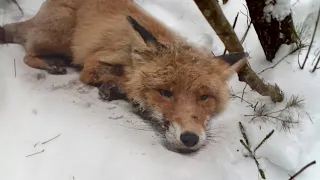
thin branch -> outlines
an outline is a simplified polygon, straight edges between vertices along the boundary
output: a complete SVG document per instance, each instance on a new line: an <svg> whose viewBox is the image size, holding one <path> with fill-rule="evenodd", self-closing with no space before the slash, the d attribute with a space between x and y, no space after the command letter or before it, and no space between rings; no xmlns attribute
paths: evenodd
<svg viewBox="0 0 320 180"><path fill-rule="evenodd" d="M245 5L244 3L242 4L246 10L247 21L247 25L249 25L249 21L250 23L251 21L249 10L247 6L248 5Z"/></svg>
<svg viewBox="0 0 320 180"><path fill-rule="evenodd" d="M320 55L320 49L317 49L314 54L315 56L315 57L312 62L312 65L314 65L314 63L319 55Z"/></svg>
<svg viewBox="0 0 320 180"><path fill-rule="evenodd" d="M316 164L316 161L313 161L309 163L300 170L295 174L289 178L289 180L293 180L300 174L305 170L311 166Z"/></svg>
<svg viewBox="0 0 320 180"><path fill-rule="evenodd" d="M315 26L312 37L309 48L308 47L308 51L304 61L301 67L300 65L299 65L301 69L304 69L304 67L308 58L310 51L311 50L314 39L317 29L318 23L319 23L320 15L320 5L319 7L317 19L315 25Z"/></svg>
<svg viewBox="0 0 320 180"><path fill-rule="evenodd" d="M251 19L249 14L249 10L245 4L242 5L244 6L246 10L246 14L241 11L242 14L247 17L247 28L243 36L240 41L241 44L243 44L247 36L249 31L252 24Z"/></svg>
<svg viewBox="0 0 320 180"><path fill-rule="evenodd" d="M39 143L38 141L34 146L34 149Z"/></svg>
<svg viewBox="0 0 320 180"><path fill-rule="evenodd" d="M232 28L235 29L237 22L239 14L239 12L238 12L235 18Z"/></svg>
<svg viewBox="0 0 320 180"><path fill-rule="evenodd" d="M241 103L244 99L244 96L247 85L246 83L243 89L241 99Z"/></svg>
<svg viewBox="0 0 320 180"><path fill-rule="evenodd" d="M313 125L314 123L309 113L307 111L306 114L311 122Z"/></svg>
<svg viewBox="0 0 320 180"><path fill-rule="evenodd" d="M41 144L45 144L48 143L53 140L59 137L61 134L59 134L53 138L50 139L46 141L41 143Z"/></svg>
<svg viewBox="0 0 320 180"><path fill-rule="evenodd" d="M254 150L254 153L260 148L263 143L265 143L265 141L269 139L272 135L274 132L274 130L273 130L268 134L266 136L259 144Z"/></svg>
<svg viewBox="0 0 320 180"><path fill-rule="evenodd" d="M246 31L240 41L241 43L242 44L243 44L247 36L252 24L252 23L251 21L247 27Z"/></svg>
<svg viewBox="0 0 320 180"><path fill-rule="evenodd" d="M293 95L287 102L286 106L283 108L279 110L274 111L270 111L266 106L266 104L259 104L261 106L257 107L257 103L254 108L254 114L246 115L243 116L247 117L251 117L250 123L251 122L257 119L263 120L261 121L263 122L270 122L274 124L279 123L280 123L282 129L286 131L290 131L290 128L294 126L295 125L299 124L301 116L302 115L298 113L297 117L294 116L292 112L293 108L303 108L304 106L303 99L300 99L299 96L295 96Z"/></svg>
<svg viewBox="0 0 320 180"><path fill-rule="evenodd" d="M242 140L240 140L240 143L247 149L249 153L252 153L251 149L250 149L246 143Z"/></svg>
<svg viewBox="0 0 320 180"><path fill-rule="evenodd" d="M320 61L320 56L319 56L317 61L314 67L313 68L312 72L313 72L317 71L315 70L319 68L317 67Z"/></svg>
<svg viewBox="0 0 320 180"><path fill-rule="evenodd" d="M16 70L16 61L14 57L14 73L16 78L16 73L17 75Z"/></svg>
<svg viewBox="0 0 320 180"><path fill-rule="evenodd" d="M265 173L264 172L260 167L260 165L255 155L255 152L252 152L248 144L248 142L249 142L246 134L244 130L244 128L241 122L239 122L239 124L240 130L243 136L243 137L247 143L245 143L241 138L240 143L246 148L249 153L250 157L254 160L257 167L260 175L262 179L266 179ZM261 142L257 148L255 148L255 150L259 148L266 140L265 139L267 139L271 137L272 133L269 133L263 141Z"/></svg>
<svg viewBox="0 0 320 180"><path fill-rule="evenodd" d="M12 3L16 5L21 13L22 13L23 16L24 14L24 13L21 7L17 1L18 0L7 0L8 3Z"/></svg>
<svg viewBox="0 0 320 180"><path fill-rule="evenodd" d="M298 46L295 48L285 56L282 58L276 63L272 66L265 69L258 73L260 75L264 72L266 71L274 68L278 65L285 59L289 56L295 53L299 50L300 50L308 46L305 45L300 45L302 46Z"/></svg>
<svg viewBox="0 0 320 180"><path fill-rule="evenodd" d="M239 14L239 12L238 12L235 18L232 28L235 29L235 25L236 26ZM227 48L225 48L223 55L225 55L227 50Z"/></svg>
<svg viewBox="0 0 320 180"><path fill-rule="evenodd" d="M297 0L292 6L293 7L301 0Z"/></svg>
<svg viewBox="0 0 320 180"><path fill-rule="evenodd" d="M42 150L42 151L31 154L26 156L26 158L39 154L44 152L46 150Z"/></svg>
<svg viewBox="0 0 320 180"><path fill-rule="evenodd" d="M240 100L246 103L250 106L253 107L253 104L246 100L241 97L234 94L231 94L231 98L235 98L242 99Z"/></svg>
<svg viewBox="0 0 320 180"><path fill-rule="evenodd" d="M233 90L234 89L231 89L232 91L230 95L231 97L229 98L236 98L241 99L241 102L244 102L248 104L247 108L248 107L250 107L254 109L255 112L256 110L256 108L259 102L258 100L255 104L249 102L248 100L244 99L244 96L245 92L244 92L247 85L247 83L242 92L242 93L241 97L235 94Z"/></svg>
<svg viewBox="0 0 320 180"><path fill-rule="evenodd" d="M242 135L245 140L245 141L248 146L249 148L250 146L250 144L248 138L247 138L245 130L241 122L239 122L239 127Z"/></svg>

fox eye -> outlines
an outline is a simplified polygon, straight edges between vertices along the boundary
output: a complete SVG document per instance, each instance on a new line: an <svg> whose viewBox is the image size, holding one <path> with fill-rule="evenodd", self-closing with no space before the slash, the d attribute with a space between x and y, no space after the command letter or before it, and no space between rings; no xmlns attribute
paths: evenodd
<svg viewBox="0 0 320 180"><path fill-rule="evenodd" d="M201 101L205 101L208 97L208 95L201 95L200 98Z"/></svg>
<svg viewBox="0 0 320 180"><path fill-rule="evenodd" d="M161 89L158 90L161 95L168 98L171 98L173 94L172 92L167 90Z"/></svg>

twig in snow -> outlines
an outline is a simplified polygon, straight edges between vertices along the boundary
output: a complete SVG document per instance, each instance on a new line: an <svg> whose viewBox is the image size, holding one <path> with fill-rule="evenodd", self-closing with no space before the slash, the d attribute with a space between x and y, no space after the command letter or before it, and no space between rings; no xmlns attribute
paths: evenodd
<svg viewBox="0 0 320 180"><path fill-rule="evenodd" d="M39 143L38 141L34 146L34 149Z"/></svg>
<svg viewBox="0 0 320 180"><path fill-rule="evenodd" d="M299 1L300 3L300 0L296 0L296 2L291 6L294 7Z"/></svg>
<svg viewBox="0 0 320 180"><path fill-rule="evenodd" d="M53 138L50 139L46 141L41 143L41 144L45 144L48 143L53 140L59 137L61 134L59 134Z"/></svg>
<svg viewBox="0 0 320 180"><path fill-rule="evenodd" d="M7 0L8 3L12 3L16 5L21 13L22 13L23 16L24 14L24 13L21 7L17 1L15 0Z"/></svg>
<svg viewBox="0 0 320 180"><path fill-rule="evenodd" d="M260 105L260 107L257 107L254 114L250 115L246 115L244 116L251 117L252 117L251 121L253 121L258 118L262 120L262 122L269 122L274 123L279 122L281 126L281 128L285 131L290 131L290 129L293 125L298 124L299 124L299 120L301 117L300 113L295 119L292 110L294 108L303 108L304 104L303 103L303 99L302 99L298 96L293 95L287 102L286 106L283 108L279 110L275 111L270 111L266 106L266 104Z"/></svg>
<svg viewBox="0 0 320 180"><path fill-rule="evenodd" d="M44 152L46 150L42 150L42 151L31 154L26 156L26 158L39 154Z"/></svg>
<svg viewBox="0 0 320 180"><path fill-rule="evenodd" d="M289 178L289 180L293 180L300 174L309 167L316 164L316 161L313 161L311 162L305 166L295 174Z"/></svg>
<svg viewBox="0 0 320 180"><path fill-rule="evenodd" d="M312 70L312 72L315 72L316 68L317 69L319 68L317 67L320 61L320 56L319 56L317 61Z"/></svg>
<svg viewBox="0 0 320 180"><path fill-rule="evenodd" d="M253 108L254 112L256 111L257 107L257 106L259 103L259 101L258 101L254 104L249 102L249 101L244 99L243 96L241 97L237 95L236 95L233 93L229 94L232 96L229 98L236 98L241 100L241 102L244 102L249 105L246 107L250 107Z"/></svg>
<svg viewBox="0 0 320 180"><path fill-rule="evenodd" d="M304 69L304 67L308 58L310 51L311 50L314 39L317 29L318 23L319 23L320 15L320 5L319 7L317 19L315 25L315 26L312 37L309 48L308 47L308 51L304 61L302 65L301 67L299 60L298 62L300 69Z"/></svg>
<svg viewBox="0 0 320 180"><path fill-rule="evenodd" d="M313 125L314 123L309 113L307 111L306 114L311 122Z"/></svg>
<svg viewBox="0 0 320 180"><path fill-rule="evenodd" d="M241 99L239 100L249 105L246 107L250 107L253 108L253 114L249 115L243 115L247 117L252 117L251 122L255 121L257 119L261 120L263 122L269 122L274 124L278 124L279 123L281 130L288 131L294 126L300 123L299 122L299 121L303 115L301 111L298 110L304 107L303 99L302 99L298 96L293 95L287 102L286 106L280 110L272 111L266 106L268 105L258 101L256 103L252 103L242 97L237 95L234 93L232 87L231 89L230 98ZM302 112L306 114L308 114L307 115L311 121L312 123L312 121L310 117L307 112ZM297 112L297 115L294 113Z"/></svg>
<svg viewBox="0 0 320 180"><path fill-rule="evenodd" d="M239 13L240 12L238 12L235 18L232 28L234 29L236 25L238 19ZM227 50L226 47L223 54L224 55L225 55Z"/></svg>
<svg viewBox="0 0 320 180"><path fill-rule="evenodd" d="M14 57L14 72L16 78L16 61Z"/></svg>
<svg viewBox="0 0 320 180"><path fill-rule="evenodd" d="M303 48L307 47L307 45L301 44L295 48L291 51L285 56L282 58L276 63L272 66L265 69L258 73L259 75L266 71L274 68L278 65L285 59L290 55L294 54L295 53L299 50L303 49Z"/></svg>
<svg viewBox="0 0 320 180"><path fill-rule="evenodd" d="M245 141L247 146L250 147L250 144L248 138L247 138L245 130L241 122L239 122L239 127L242 135Z"/></svg>
<svg viewBox="0 0 320 180"><path fill-rule="evenodd" d="M256 109L256 107L258 103L258 102L254 104L251 103L243 98L244 90L242 93L242 97L239 96L235 94L232 88L231 87L231 92L230 96L232 96L229 98L236 98L241 99L241 102L244 102L248 104L248 107L253 107L251 108Z"/></svg>
<svg viewBox="0 0 320 180"><path fill-rule="evenodd" d="M243 101L246 87L247 87L247 84L246 84L243 89L241 99L241 103Z"/></svg>
<svg viewBox="0 0 320 180"><path fill-rule="evenodd" d="M240 142L247 150L249 152L249 156L254 160L257 167L260 175L262 179L266 179L265 173L264 172L260 167L260 165L257 159L255 154L256 150L262 146L262 144L266 142L272 135L274 131L273 129L267 136L266 134L266 136L259 144L254 150L254 151L251 150L249 144L248 144L249 142L247 136L245 132L245 130L241 122L239 122L239 127L243 137L244 138L246 142L244 142L241 138Z"/></svg>
<svg viewBox="0 0 320 180"><path fill-rule="evenodd" d="M319 55L320 55L320 49L318 48L314 53L315 57L312 62L312 65L314 65L314 63Z"/></svg>
<svg viewBox="0 0 320 180"><path fill-rule="evenodd" d="M268 134L266 136L259 144L254 150L254 153L261 147L264 142L265 144L265 141L271 137L274 132L274 130L273 130Z"/></svg>

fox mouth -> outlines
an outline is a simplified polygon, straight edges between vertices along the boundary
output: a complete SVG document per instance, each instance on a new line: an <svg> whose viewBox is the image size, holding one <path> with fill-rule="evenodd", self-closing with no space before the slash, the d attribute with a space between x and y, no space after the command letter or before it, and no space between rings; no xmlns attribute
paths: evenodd
<svg viewBox="0 0 320 180"><path fill-rule="evenodd" d="M182 154L190 154L198 152L199 149L194 150L192 149L187 149L181 148L183 149L177 149L178 152Z"/></svg>
<svg viewBox="0 0 320 180"><path fill-rule="evenodd" d="M171 151L180 153L181 154L189 154L197 152L201 147L203 147L208 140L207 138L210 137L206 132L200 135L197 135L198 140L192 145L184 144L181 140L180 135L183 134L179 126L171 123L168 120L164 119L161 113L157 113L157 112L150 108L141 108L141 104L133 101L132 103L133 107L134 113L142 118L147 124L151 125L151 126L160 137L162 139L162 143L161 144L167 149Z"/></svg>

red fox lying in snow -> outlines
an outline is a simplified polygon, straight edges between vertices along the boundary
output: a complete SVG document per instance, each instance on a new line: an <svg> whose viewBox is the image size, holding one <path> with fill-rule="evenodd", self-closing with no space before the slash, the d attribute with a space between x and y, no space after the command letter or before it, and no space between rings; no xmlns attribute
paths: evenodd
<svg viewBox="0 0 320 180"><path fill-rule="evenodd" d="M221 112L225 108L229 95L227 84L228 78L240 68L247 61L247 53L234 53L216 57L207 49L189 43L152 16L131 0L46 0L33 18L22 22L7 24L0 28L0 42L21 44L26 52L24 59L24 63L31 67L45 70L51 74L66 74L66 66L76 65L81 67L80 80L86 84L100 86L100 96L107 100L126 99L132 102L135 112L146 119L155 120L162 125L164 129L163 133L172 148L183 151L194 151L206 144L206 123L212 116Z"/></svg>

